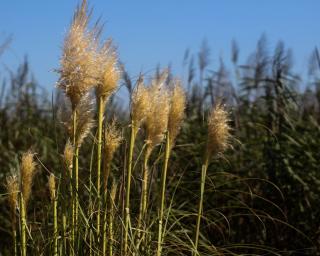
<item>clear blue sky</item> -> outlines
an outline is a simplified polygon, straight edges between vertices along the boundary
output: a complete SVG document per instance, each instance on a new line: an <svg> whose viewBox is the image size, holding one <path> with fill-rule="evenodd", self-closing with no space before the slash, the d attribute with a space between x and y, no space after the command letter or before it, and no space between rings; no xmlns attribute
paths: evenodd
<svg viewBox="0 0 320 256"><path fill-rule="evenodd" d="M161 0L155 1L143 0L89 0L90 7L94 7L94 18L101 16L106 23L104 37L112 36L118 47L121 59L126 65L131 75L136 75L141 71L153 70L158 63L163 66L171 63L174 70L179 74L185 49L189 47L192 52L197 53L203 39L206 38L211 49L211 59L213 64L218 62L219 56L230 59L230 43L233 38L237 40L240 47L240 59L244 61L249 52L253 51L258 38L263 33L267 34L270 50L279 39L285 41L286 45L294 50L295 69L301 73L306 67L310 53L314 47L320 44L320 0L197 0ZM73 11L79 0L56 0L52 1L36 0L0 0L0 39L7 35L13 34L13 42L9 50L0 59L0 71L6 65L13 70L22 61L25 54L29 56L31 67L39 83L48 88L52 88L57 78L56 74L51 71L59 66L60 49L64 35L69 25Z"/></svg>

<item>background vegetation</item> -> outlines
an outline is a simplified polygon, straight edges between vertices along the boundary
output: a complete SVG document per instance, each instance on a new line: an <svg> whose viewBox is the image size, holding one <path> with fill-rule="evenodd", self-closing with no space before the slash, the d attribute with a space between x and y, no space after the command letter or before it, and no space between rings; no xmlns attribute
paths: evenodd
<svg viewBox="0 0 320 256"><path fill-rule="evenodd" d="M191 239L195 224L194 214L197 210L200 170L204 143L206 136L206 121L207 110L221 97L230 110L234 137L233 149L226 153L223 161L215 162L209 166L204 203L205 222L202 227L202 240L201 247L204 255L241 253L293 255L314 254L320 250L320 149L320 63L318 51L313 52L308 69L308 78L301 78L294 72L291 51L280 41L273 51L268 50L265 36L262 36L253 52L245 63L238 63L239 49L236 42L232 43L232 59L233 67L227 67L221 59L218 70L212 70L210 66L208 46L204 43L197 56L187 50L183 61L185 70L185 86L188 92L187 117L177 141L168 172L168 187L167 192L170 211L166 216L166 237L164 243L165 252L169 255L186 255L190 245L187 237ZM0 251L5 255L10 255L9 251L11 243L10 215L5 186L5 177L17 167L22 153L31 148L37 152L36 158L39 166L33 185L33 192L28 209L29 220L32 236L30 247L35 255L45 253L50 245L42 236L51 230L49 205L44 207L43 202L49 202L49 192L45 185L49 171L58 174L62 171L61 157L66 139L64 131L57 119L58 107L61 103L60 92L52 96L37 84L31 74L27 58L16 72L9 72L9 79L3 81L0 97L0 230ZM128 124L127 113L120 108L121 103L112 100L108 105L107 115L110 120L115 115L126 128ZM80 173L83 177L89 166L91 146L87 142L81 151L80 163ZM124 169L121 152L125 152L126 140L119 151L114 164L114 169L121 176ZM131 93L134 82L125 71L122 83ZM119 198L118 212L124 205ZM150 202L150 208L155 207L156 197L154 202ZM91 134L87 140L92 141L95 135ZM138 137L138 143L143 144L143 139ZM131 196L138 200L138 193ZM159 175L153 173L155 181ZM137 179L132 186L138 186Z"/></svg>

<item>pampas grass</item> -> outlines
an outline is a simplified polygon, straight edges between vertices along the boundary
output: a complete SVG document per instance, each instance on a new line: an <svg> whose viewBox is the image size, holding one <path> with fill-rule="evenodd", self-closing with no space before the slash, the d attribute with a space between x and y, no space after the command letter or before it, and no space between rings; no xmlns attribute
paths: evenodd
<svg viewBox="0 0 320 256"><path fill-rule="evenodd" d="M160 256L162 251L162 245L163 235L162 231L163 227L163 215L165 204L165 197L166 183L167 175L168 163L170 156L171 149L173 148L175 141L181 127L183 121L186 104L186 96L179 80L175 79L172 84L172 87L170 93L170 104L168 116L168 126L166 134L166 144L164 157L163 162L163 169L161 175L161 186L160 190L159 211L158 232L157 249L157 256Z"/></svg>
<svg viewBox="0 0 320 256"><path fill-rule="evenodd" d="M30 199L33 180L35 174L36 164L34 161L34 155L31 151L27 151L22 155L20 169L20 191L19 196L20 224L21 230L20 234L21 246L21 256L27 256L27 243L26 245L27 240L26 236L27 222L27 218L26 213L29 200Z"/></svg>
<svg viewBox="0 0 320 256"><path fill-rule="evenodd" d="M206 174L210 160L213 157L221 156L226 149L230 146L230 137L231 139L228 113L227 112L221 103L217 103L212 110L208 119L208 129L207 144L204 159L201 170L200 189L200 197L198 209L194 243L195 249L194 255L198 255L198 248L200 229L201 219L203 212L203 197L205 189Z"/></svg>

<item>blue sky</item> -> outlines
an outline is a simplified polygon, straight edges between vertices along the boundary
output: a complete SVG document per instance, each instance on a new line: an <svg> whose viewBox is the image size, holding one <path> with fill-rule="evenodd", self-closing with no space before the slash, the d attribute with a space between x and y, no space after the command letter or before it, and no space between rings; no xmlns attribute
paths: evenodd
<svg viewBox="0 0 320 256"><path fill-rule="evenodd" d="M157 64L166 65L171 62L174 71L180 76L183 56L186 48L197 54L202 41L206 39L211 49L211 60L213 64L217 64L220 56L226 59L230 59L230 45L233 38L237 40L240 47L240 60L244 61L249 53L254 50L257 40L263 33L267 34L270 51L279 40L283 40L294 51L295 69L301 73L305 70L311 50L320 45L320 14L320 1L316 0L213 0L161 0L155 1L140 0L133 1L125 0L89 0L90 7L94 7L94 19L101 16L105 24L104 37L112 36L118 47L121 60L125 63L131 75L135 76L141 71L153 71ZM57 0L53 1L33 0L0 0L0 39L8 35L13 35L13 41L10 48L0 59L0 71L7 67L14 69L22 62L24 55L28 55L33 72L39 83L49 89L53 88L57 75L51 71L59 66L60 50L64 35L68 28L73 12L79 0Z"/></svg>

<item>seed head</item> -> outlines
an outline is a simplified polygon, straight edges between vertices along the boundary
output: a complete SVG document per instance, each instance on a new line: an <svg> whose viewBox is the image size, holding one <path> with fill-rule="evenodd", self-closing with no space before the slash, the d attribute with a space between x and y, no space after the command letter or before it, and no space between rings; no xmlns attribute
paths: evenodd
<svg viewBox="0 0 320 256"><path fill-rule="evenodd" d="M120 77L120 71L117 65L118 59L115 49L112 44L112 40L110 39L103 44L97 55L97 62L96 66L97 70L97 88L96 90L98 99L99 97L103 97L104 102L114 93L117 88Z"/></svg>
<svg viewBox="0 0 320 256"><path fill-rule="evenodd" d="M228 123L229 123L228 113L224 108L220 102L213 109L209 117L208 124L208 136L207 149L208 157L216 156L221 154L230 146L230 142L231 136L230 131L231 129Z"/></svg>
<svg viewBox="0 0 320 256"><path fill-rule="evenodd" d="M98 34L98 30L96 29L89 31L87 27L88 26L89 18L86 1L84 0L81 6L77 8L69 30L64 41L62 57L60 62L61 66L59 70L60 76L58 83L58 87L61 88L70 99L72 105L72 109L75 109L81 99L96 83L95 48Z"/></svg>
<svg viewBox="0 0 320 256"><path fill-rule="evenodd" d="M69 139L65 145L64 152L64 156L63 154L65 164L68 170L71 171L73 165L73 161L74 149Z"/></svg>
<svg viewBox="0 0 320 256"><path fill-rule="evenodd" d="M93 109L93 103L88 94L86 94L79 103L75 109L76 115L76 130L75 143L77 144L72 146L80 147L86 137L94 125L94 121L93 116L94 116ZM59 112L59 117L62 123L65 127L68 134L73 142L73 123L74 117L70 108L66 103Z"/></svg>
<svg viewBox="0 0 320 256"><path fill-rule="evenodd" d="M17 175L13 175L6 178L6 189L7 187L9 205L11 210L12 216L15 216L15 213L17 205L17 199L19 190L19 186L18 179Z"/></svg>
<svg viewBox="0 0 320 256"><path fill-rule="evenodd" d="M113 159L114 154L118 148L122 140L122 137L120 131L117 129L115 120L114 119L111 123L106 126L104 134L104 140L105 158L105 162L110 164Z"/></svg>
<svg viewBox="0 0 320 256"><path fill-rule="evenodd" d="M35 172L36 167L36 163L34 161L34 155L31 151L27 151L29 152L26 152L22 155L20 171L21 173L21 189L25 205L26 206L27 206L31 193L32 183Z"/></svg>
<svg viewBox="0 0 320 256"><path fill-rule="evenodd" d="M132 123L137 132L138 130L141 126L143 121L144 121L148 111L149 105L149 92L145 86L143 81L143 77L141 76L138 80L137 84L134 90L133 91L131 98L131 117Z"/></svg>
<svg viewBox="0 0 320 256"><path fill-rule="evenodd" d="M176 79L174 80L173 81L173 87L171 91L170 100L170 106L168 123L168 127L170 142L171 149L174 145L175 140L180 130L183 121L185 108L186 106L186 96L181 84L181 80Z"/></svg>
<svg viewBox="0 0 320 256"><path fill-rule="evenodd" d="M148 89L148 99L149 105L148 110L146 114L145 126L147 137L147 141L148 147L152 150L157 144L161 143L164 137L164 132L166 132L168 123L169 105L169 100L167 88L165 86L165 82L169 72L165 71L161 73L159 78L153 79L151 85Z"/></svg>
<svg viewBox="0 0 320 256"><path fill-rule="evenodd" d="M50 194L50 198L53 202L55 200L56 194L56 186L55 177L53 173L52 172L48 178L48 186Z"/></svg>

